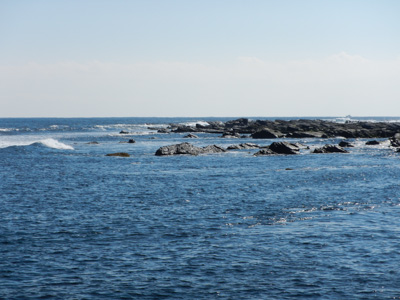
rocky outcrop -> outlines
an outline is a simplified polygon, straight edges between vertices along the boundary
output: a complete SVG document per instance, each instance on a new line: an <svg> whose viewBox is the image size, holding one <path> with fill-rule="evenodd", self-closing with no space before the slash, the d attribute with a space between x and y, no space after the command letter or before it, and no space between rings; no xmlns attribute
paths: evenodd
<svg viewBox="0 0 400 300"><path fill-rule="evenodd" d="M251 137L254 139L271 139L278 138L278 134L275 132L266 128L264 128L252 134Z"/></svg>
<svg viewBox="0 0 400 300"><path fill-rule="evenodd" d="M185 136L183 137L185 138L198 138L198 136L193 134L189 134Z"/></svg>
<svg viewBox="0 0 400 300"><path fill-rule="evenodd" d="M219 153L227 151L223 148L216 145L210 145L202 148L198 147L195 146L189 143L183 143L179 144L172 145L166 146L164 146L158 149L155 154L157 156L180 155L197 155L204 154Z"/></svg>
<svg viewBox="0 0 400 300"><path fill-rule="evenodd" d="M265 155L275 155L279 154L290 155L299 154L299 152L300 148L296 145L291 143L285 142L275 142L270 145L269 146L262 149L253 155L256 155L254 156Z"/></svg>
<svg viewBox="0 0 400 300"><path fill-rule="evenodd" d="M312 152L314 153L349 153L348 151L339 146L335 145L328 144L324 146L323 147L317 148Z"/></svg>
<svg viewBox="0 0 400 300"><path fill-rule="evenodd" d="M280 137L303 138L330 138L334 137L355 138L386 138L393 137L396 133L400 132L400 123L373 122L355 122L337 123L332 121L303 119L295 120L253 120L243 118L234 120L226 122L208 122L208 124L196 124L196 126L191 126L175 124L171 124L169 128L174 132L201 132L214 133L235 132L239 134L251 134L253 138L271 138Z"/></svg>
<svg viewBox="0 0 400 300"><path fill-rule="evenodd" d="M123 157L129 157L131 156L127 153L123 152L118 152L120 153L116 153L106 154L106 156L110 156Z"/></svg>
<svg viewBox="0 0 400 300"><path fill-rule="evenodd" d="M285 142L273 142L269 147L269 149L276 153L281 154L298 154L299 152L299 147L296 145L291 143Z"/></svg>

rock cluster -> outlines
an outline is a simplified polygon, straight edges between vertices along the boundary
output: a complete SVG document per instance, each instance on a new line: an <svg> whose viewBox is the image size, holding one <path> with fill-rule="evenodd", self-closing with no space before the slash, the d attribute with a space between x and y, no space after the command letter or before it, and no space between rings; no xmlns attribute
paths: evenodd
<svg viewBox="0 0 400 300"><path fill-rule="evenodd" d="M169 128L172 132L198 132L217 133L221 134L228 133L234 133L234 136L240 136L240 134L250 134L254 138L279 138L283 137L294 138L328 138L342 136L346 138L389 138L400 132L400 123L393 123L377 122L375 123L358 121L342 123L331 122L333 121L303 119L295 120L277 120L273 121L267 120L252 120L244 118L225 122L210 122L206 125L196 124L196 127L176 124L171 124Z"/></svg>

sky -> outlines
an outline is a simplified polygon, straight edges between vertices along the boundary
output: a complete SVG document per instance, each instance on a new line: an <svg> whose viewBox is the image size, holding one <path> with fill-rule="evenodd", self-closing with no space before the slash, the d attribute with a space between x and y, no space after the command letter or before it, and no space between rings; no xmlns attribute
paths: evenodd
<svg viewBox="0 0 400 300"><path fill-rule="evenodd" d="M106 1L74 0L65 1L43 0L0 0L0 117L240 117L347 116L400 116L400 1L396 0L212 0L193 1L181 0L110 0Z"/></svg>

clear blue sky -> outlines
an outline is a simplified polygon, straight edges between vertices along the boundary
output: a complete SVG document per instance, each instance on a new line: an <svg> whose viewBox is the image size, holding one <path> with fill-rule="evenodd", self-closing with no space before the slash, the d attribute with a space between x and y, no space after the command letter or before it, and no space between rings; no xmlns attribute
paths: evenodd
<svg viewBox="0 0 400 300"><path fill-rule="evenodd" d="M0 117L27 116L273 116L347 115L400 115L400 41L400 0L362 0L198 1L84 1L24 1L0 0Z"/></svg>

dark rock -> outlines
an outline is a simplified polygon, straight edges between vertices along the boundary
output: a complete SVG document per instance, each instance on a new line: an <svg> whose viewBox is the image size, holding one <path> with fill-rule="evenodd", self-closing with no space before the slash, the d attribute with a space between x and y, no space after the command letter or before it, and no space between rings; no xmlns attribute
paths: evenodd
<svg viewBox="0 0 400 300"><path fill-rule="evenodd" d="M200 131L194 127L183 125L177 125L177 127L171 131L179 133L190 132L195 132Z"/></svg>
<svg viewBox="0 0 400 300"><path fill-rule="evenodd" d="M203 154L220 153L225 152L227 151L223 148L219 146L215 145L208 145L210 146L203 147L202 149L203 153L202 151Z"/></svg>
<svg viewBox="0 0 400 300"><path fill-rule="evenodd" d="M121 152L117 153L106 154L106 156L110 156L125 157L129 157L131 156L127 153Z"/></svg>
<svg viewBox="0 0 400 300"><path fill-rule="evenodd" d="M193 134L189 134L185 136L183 137L185 138L198 138L198 136Z"/></svg>
<svg viewBox="0 0 400 300"><path fill-rule="evenodd" d="M320 148L316 148L313 152L314 153L349 153L348 151L339 146L328 144Z"/></svg>
<svg viewBox="0 0 400 300"><path fill-rule="evenodd" d="M268 148L263 148L265 149L262 149L256 153L255 152L254 156L269 155L274 155L278 154L274 152Z"/></svg>
<svg viewBox="0 0 400 300"><path fill-rule="evenodd" d="M122 130L118 133L121 134L129 134L129 132L124 130Z"/></svg>
<svg viewBox="0 0 400 300"><path fill-rule="evenodd" d="M378 145L381 143L379 141L373 140L372 141L368 141L364 144L367 145Z"/></svg>
<svg viewBox="0 0 400 300"><path fill-rule="evenodd" d="M273 142L269 147L269 149L278 154L298 154L299 152L299 147L296 145L291 143L285 142Z"/></svg>
<svg viewBox="0 0 400 300"><path fill-rule="evenodd" d="M291 155L298 154L299 152L299 147L296 145L291 143L285 142L275 142L270 145L269 146L262 149L258 152L254 154L255 156L264 155L275 155L280 154Z"/></svg>
<svg viewBox="0 0 400 300"><path fill-rule="evenodd" d="M230 128L236 127L240 127L247 126L249 123L249 119L245 118L239 118L241 119L233 120L229 121L225 123L225 127Z"/></svg>
<svg viewBox="0 0 400 300"><path fill-rule="evenodd" d="M198 147L195 146L189 143L183 143L179 144L166 146L164 146L158 149L155 154L156 156L177 155L192 155L207 154L224 152L227 151L223 148L215 145L210 145L202 148Z"/></svg>
<svg viewBox="0 0 400 300"><path fill-rule="evenodd" d="M221 137L224 138L241 138L241 135L239 133L235 132L227 131L228 132L224 132Z"/></svg>
<svg viewBox="0 0 400 300"><path fill-rule="evenodd" d="M290 132L292 133L287 134L287 137L294 138L322 138L326 135L325 134L324 132L316 132L308 131L304 132L296 131L294 132Z"/></svg>
<svg viewBox="0 0 400 300"><path fill-rule="evenodd" d="M276 133L266 128L263 129L258 131L252 134L251 137L254 139L270 139L277 138L278 136Z"/></svg>
<svg viewBox="0 0 400 300"><path fill-rule="evenodd" d="M100 143L96 141L91 141L93 142L88 142L87 144L97 145Z"/></svg>
<svg viewBox="0 0 400 300"><path fill-rule="evenodd" d="M175 155L183 154L192 155L198 155L202 153L202 149L191 144L187 143L183 143L179 144L166 146L164 146L158 149L155 154L156 156Z"/></svg>
<svg viewBox="0 0 400 300"><path fill-rule="evenodd" d="M227 148L229 150L234 150L251 149L256 149L260 148L260 146L256 144L250 143L241 143L243 144L236 145L232 145Z"/></svg>
<svg viewBox="0 0 400 300"><path fill-rule="evenodd" d="M134 143L137 142L133 139L129 139L128 143Z"/></svg>
<svg viewBox="0 0 400 300"><path fill-rule="evenodd" d="M353 147L355 146L351 143L347 141L344 140L340 142L339 145L341 147Z"/></svg>
<svg viewBox="0 0 400 300"><path fill-rule="evenodd" d="M161 128L157 130L157 133L166 133L164 134L171 132L167 129L165 128Z"/></svg>

